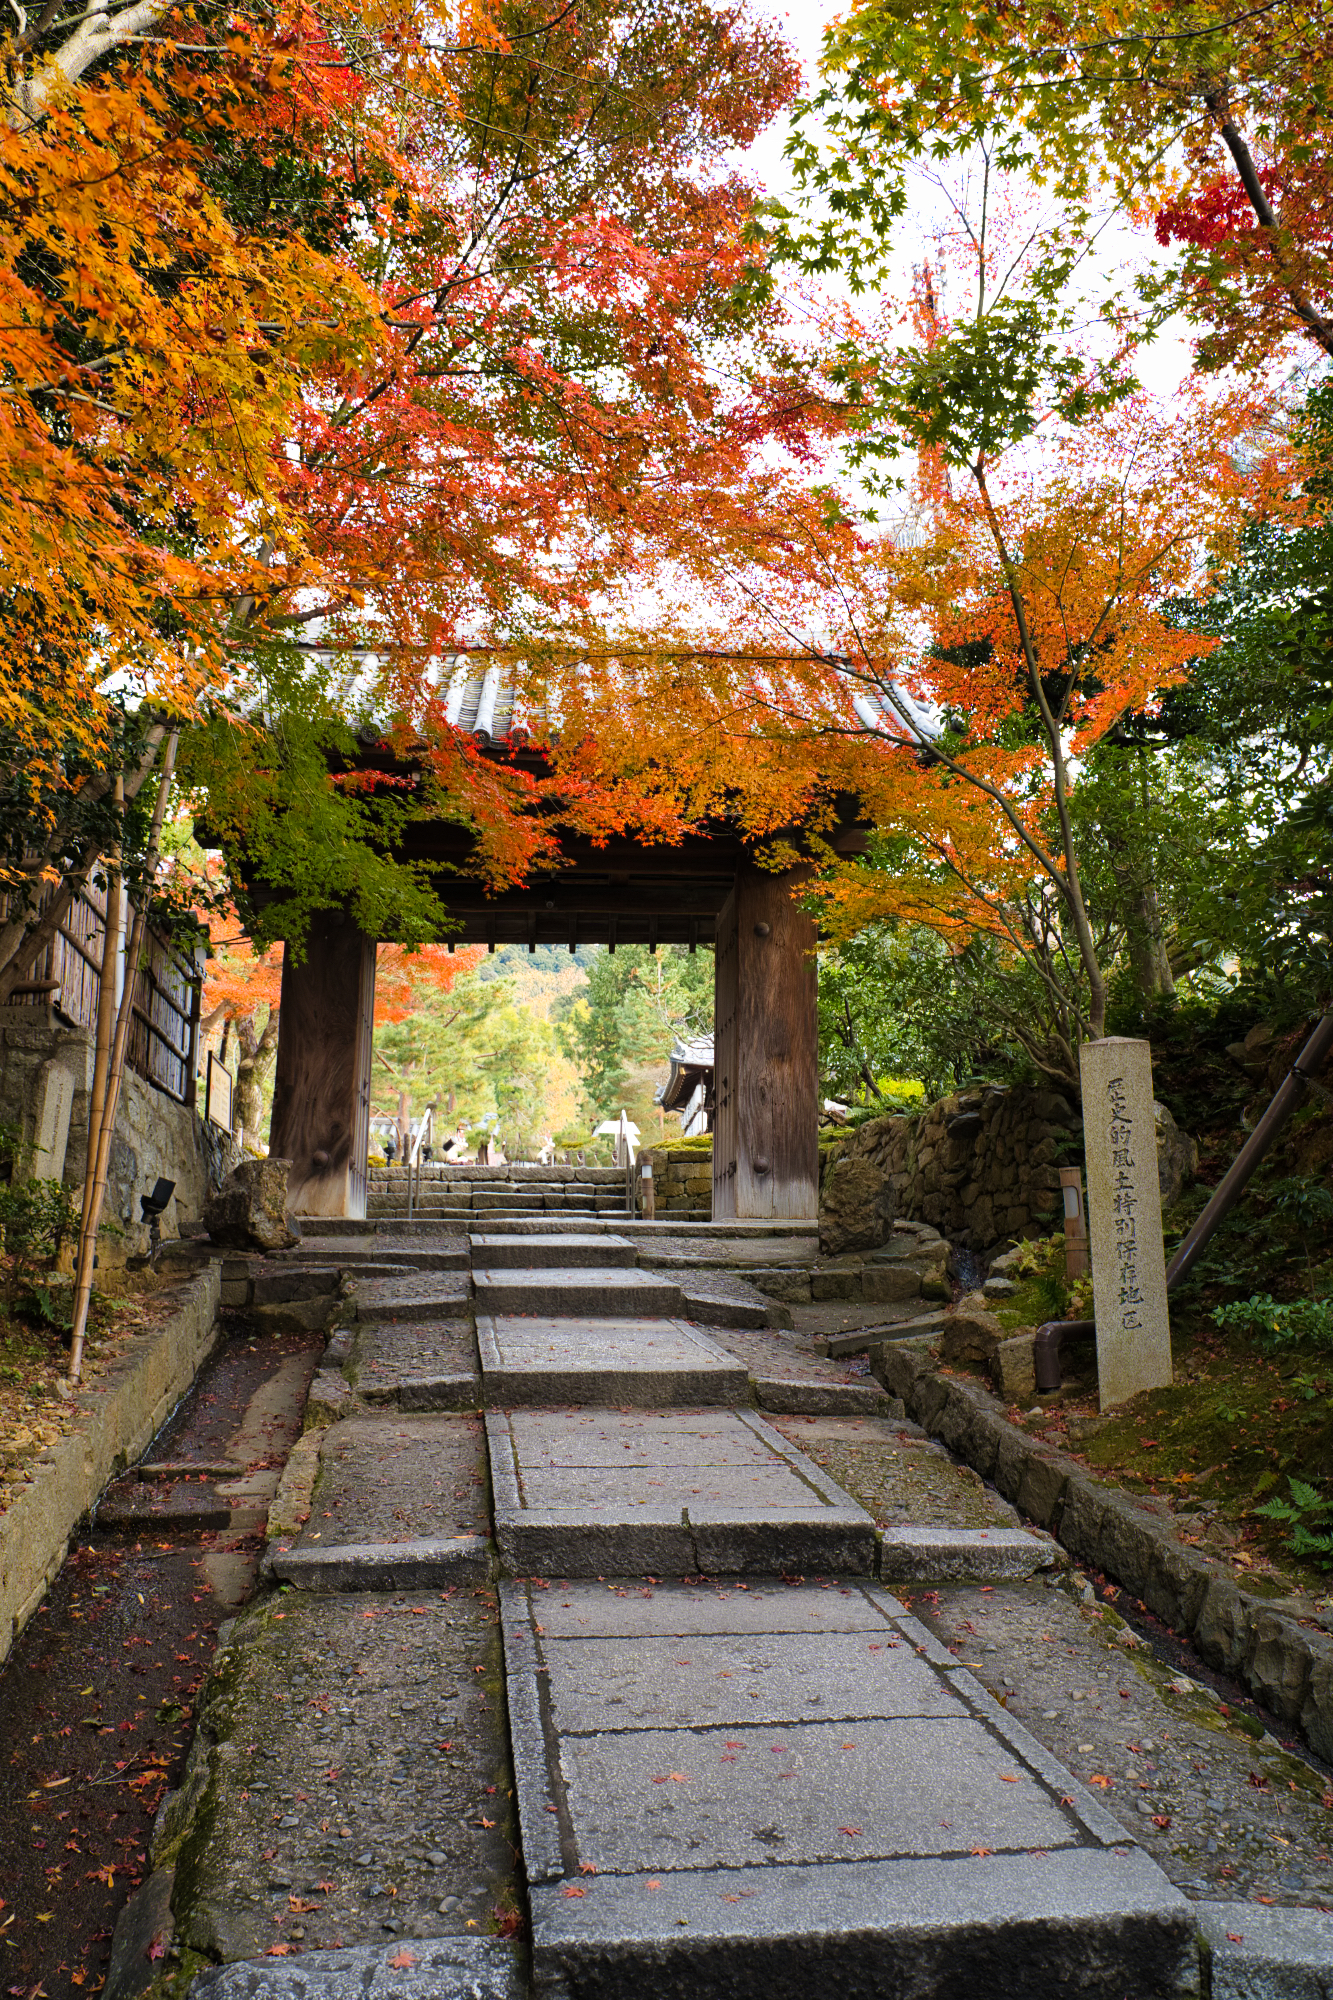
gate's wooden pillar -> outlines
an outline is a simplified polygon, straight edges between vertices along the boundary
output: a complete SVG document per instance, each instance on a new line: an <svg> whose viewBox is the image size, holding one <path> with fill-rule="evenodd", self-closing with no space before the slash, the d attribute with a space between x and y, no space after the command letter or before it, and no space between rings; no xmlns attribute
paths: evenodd
<svg viewBox="0 0 1333 2000"><path fill-rule="evenodd" d="M292 1160L288 1205L295 1214L365 1217L366 1210L366 1162L369 1134L371 1040L373 1025L376 943L335 913L321 913L313 919L301 963L295 964L289 947L285 948L280 1003L279 1039L270 1134L270 1154Z"/></svg>
<svg viewBox="0 0 1333 2000"><path fill-rule="evenodd" d="M818 1088L815 926L790 900L798 875L776 876L744 863L716 924L714 1072L715 1092L713 1219L758 1218L815 1219L818 1211Z"/></svg>

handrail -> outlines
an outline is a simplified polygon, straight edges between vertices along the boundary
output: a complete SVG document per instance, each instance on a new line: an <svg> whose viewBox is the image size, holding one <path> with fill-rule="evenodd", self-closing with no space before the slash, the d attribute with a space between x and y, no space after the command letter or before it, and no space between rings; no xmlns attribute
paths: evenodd
<svg viewBox="0 0 1333 2000"><path fill-rule="evenodd" d="M407 1220L411 1222L413 1214L414 1177L419 1192L420 1158L423 1144L428 1134L433 1148L433 1116L436 1104L433 1100L424 1108L418 1129L409 1146L407 1161Z"/></svg>
<svg viewBox="0 0 1333 2000"><path fill-rule="evenodd" d="M1312 1082L1333 1049L1333 1010L1323 1015L1294 1062L1240 1153L1177 1249L1166 1272L1166 1292L1171 1293L1189 1273L1225 1217L1234 1209L1255 1171L1309 1091ZM1034 1365L1037 1389L1046 1394L1060 1387L1059 1345L1061 1338L1095 1332L1095 1320L1048 1321L1038 1329L1034 1342Z"/></svg>

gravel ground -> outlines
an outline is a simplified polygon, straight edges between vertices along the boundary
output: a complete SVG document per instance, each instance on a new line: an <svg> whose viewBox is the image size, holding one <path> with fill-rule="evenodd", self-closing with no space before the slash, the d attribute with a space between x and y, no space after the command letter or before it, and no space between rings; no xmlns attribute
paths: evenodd
<svg viewBox="0 0 1333 2000"><path fill-rule="evenodd" d="M391 1390L403 1382L437 1375L478 1373L479 1367L474 1333L468 1320L383 1321L357 1327L353 1368L354 1386L364 1392Z"/></svg>
<svg viewBox="0 0 1333 2000"><path fill-rule="evenodd" d="M1174 1882L1190 1896L1333 1907L1333 1775L1266 1730L1238 1689L1217 1691L1218 1677L1178 1666L1184 1649L1165 1659L1108 1604L1097 1603L1090 1581L1067 1569L1059 1579L998 1587L951 1587L914 1596L912 1607L986 1687L1135 1833ZM883 1523L975 1526L1018 1519L1000 1495L913 1426L880 1419L810 1419L776 1418L777 1427Z"/></svg>
<svg viewBox="0 0 1333 2000"><path fill-rule="evenodd" d="M346 1542L395 1542L426 1536L450 1536L490 1532L482 1422L474 1416L385 1416L344 1420L324 1432L319 1471L308 1522L297 1543L303 1547Z"/></svg>
<svg viewBox="0 0 1333 2000"><path fill-rule="evenodd" d="M1038 1582L1001 1589L950 1588L917 1597L913 1608L1023 1724L1059 1757L1145 1845L1176 1885L1194 1897L1256 1899L1333 1908L1333 1778L1287 1750L1250 1715L1156 1655L1110 1607L1082 1600L1083 1580L1076 1574L1062 1585Z"/></svg>
<svg viewBox="0 0 1333 2000"><path fill-rule="evenodd" d="M944 1448L926 1437L915 1425L891 1419L781 1416L770 1419L776 1428L869 1511L879 1526L954 1526L971 1528L1018 1525L1018 1517L1008 1503L973 1471L956 1463Z"/></svg>
<svg viewBox="0 0 1333 2000"><path fill-rule="evenodd" d="M191 1769L212 1772L178 1856L174 1905L179 1937L188 1948L224 1959L504 1928L513 1921L515 1840L496 1609L493 1592L480 1590L364 1598L281 1593L239 1618L208 1688ZM170 1813L164 1825L168 1840L181 1831Z"/></svg>
<svg viewBox="0 0 1333 2000"><path fill-rule="evenodd" d="M841 1383L865 1378L864 1374L840 1362L831 1361L815 1354L806 1346L794 1342L782 1333L761 1329L740 1329L708 1325L701 1329L709 1339L741 1361L753 1376Z"/></svg>

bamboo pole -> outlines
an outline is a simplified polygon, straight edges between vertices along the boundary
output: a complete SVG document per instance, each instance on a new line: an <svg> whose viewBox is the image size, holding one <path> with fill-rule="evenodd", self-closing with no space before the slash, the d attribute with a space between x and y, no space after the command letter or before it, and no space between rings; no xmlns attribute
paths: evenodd
<svg viewBox="0 0 1333 2000"><path fill-rule="evenodd" d="M108 1182L110 1152L138 983L141 957L167 799L178 742L178 732L173 730L167 739L158 793L154 808L145 863L143 890L137 906L126 961L124 988L109 1059L105 1096L94 1156L94 1138L90 1122L88 1167L85 1183L84 1221L76 1279L70 1377L70 1388L77 1386L81 1376L98 1228Z"/></svg>
<svg viewBox="0 0 1333 2000"><path fill-rule="evenodd" d="M123 908L122 846L119 834L107 857L108 869L104 937L96 1020L94 1069L89 1106L87 1152L79 1240L79 1259L86 1234L93 1179L89 1171L94 1162L96 1145L102 1124L115 1012L115 963L120 946ZM117 774L113 794L118 826L123 824L125 789L123 774Z"/></svg>

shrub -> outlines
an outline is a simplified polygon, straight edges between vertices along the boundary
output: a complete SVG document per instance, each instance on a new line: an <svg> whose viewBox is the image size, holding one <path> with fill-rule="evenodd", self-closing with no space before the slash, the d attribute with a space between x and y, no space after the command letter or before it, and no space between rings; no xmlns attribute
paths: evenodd
<svg viewBox="0 0 1333 2000"><path fill-rule="evenodd" d="M1333 1350L1333 1299L1304 1298L1280 1303L1267 1293L1215 1308L1211 1317L1220 1328L1253 1336L1265 1351L1272 1352L1301 1343Z"/></svg>

